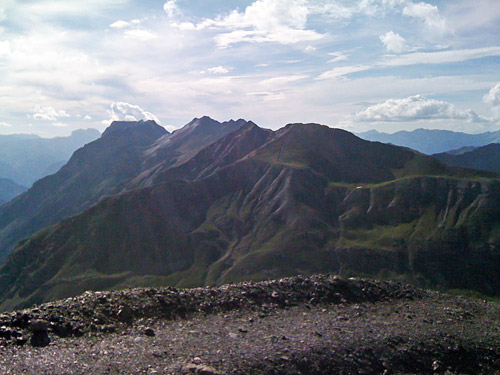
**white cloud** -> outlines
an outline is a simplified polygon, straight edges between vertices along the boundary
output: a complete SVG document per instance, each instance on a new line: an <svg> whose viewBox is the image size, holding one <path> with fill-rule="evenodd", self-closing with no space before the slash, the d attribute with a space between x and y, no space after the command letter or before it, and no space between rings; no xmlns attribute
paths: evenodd
<svg viewBox="0 0 500 375"><path fill-rule="evenodd" d="M294 82L308 78L308 76L304 75L294 75L290 76L285 76L275 77L261 81L260 84L267 85L275 85L280 86L285 85L289 83Z"/></svg>
<svg viewBox="0 0 500 375"><path fill-rule="evenodd" d="M470 122L489 122L489 120L481 116L469 109L464 111L456 108L453 104L443 101L427 98L421 95L416 95L405 98L397 99L389 99L384 102L370 106L356 114L355 119L359 121L382 122L403 122L423 120L464 120Z"/></svg>
<svg viewBox="0 0 500 375"><path fill-rule="evenodd" d="M88 120L92 120L92 117L90 115L86 115L85 114L84 119L90 121Z"/></svg>
<svg viewBox="0 0 500 375"><path fill-rule="evenodd" d="M6 56L10 55L11 52L10 43L9 41L0 41L0 59L2 56Z"/></svg>
<svg viewBox="0 0 500 375"><path fill-rule="evenodd" d="M484 95L483 100L487 103L493 106L500 106L500 82L495 85L495 86L491 88L488 94Z"/></svg>
<svg viewBox="0 0 500 375"><path fill-rule="evenodd" d="M406 48L406 40L398 34L393 32L394 31L390 31L385 34L380 36L379 38L386 48L388 52L392 52L399 53L403 52Z"/></svg>
<svg viewBox="0 0 500 375"><path fill-rule="evenodd" d="M283 44L293 44L301 42L308 42L320 40L324 36L313 30L305 29L309 12L307 0L257 0L246 8L244 12L233 11L225 16L214 19L208 19L196 25L186 24L179 24L185 29L189 28L199 30L207 28L225 30L230 30L219 34L214 38L219 47L224 48L236 43L245 42L259 43L272 42Z"/></svg>
<svg viewBox="0 0 500 375"><path fill-rule="evenodd" d="M12 127L12 125L6 122L0 122L0 127L8 127L8 128Z"/></svg>
<svg viewBox="0 0 500 375"><path fill-rule="evenodd" d="M308 6L311 13L316 14L323 14L335 19L348 19L352 17L356 10L354 7L350 7L342 5L337 2L329 0L318 1L310 2Z"/></svg>
<svg viewBox="0 0 500 375"><path fill-rule="evenodd" d="M492 112L495 118L499 118L500 120L500 82L495 85L495 86L491 88L487 94L483 96L483 101L491 105L492 107Z"/></svg>
<svg viewBox="0 0 500 375"><path fill-rule="evenodd" d="M118 20L110 25L111 28L120 29L122 29L128 27L132 25L132 23L127 21L122 20Z"/></svg>
<svg viewBox="0 0 500 375"><path fill-rule="evenodd" d="M403 15L419 19L423 21L426 27L429 31L444 34L450 31L447 22L445 18L440 15L438 7L424 2L417 3L409 2L403 10Z"/></svg>
<svg viewBox="0 0 500 375"><path fill-rule="evenodd" d="M166 13L169 17L172 17L180 13L180 12L176 4L177 0L169 0L164 4L163 8Z"/></svg>
<svg viewBox="0 0 500 375"><path fill-rule="evenodd" d="M437 64L452 63L492 56L500 56L500 46L494 46L492 47L488 47L472 49L452 50L433 52L427 52L411 53L389 58L378 65L382 66L405 66L419 64Z"/></svg>
<svg viewBox="0 0 500 375"><path fill-rule="evenodd" d="M157 34L151 31L143 29L129 29L124 32L125 37L129 39L132 39L140 41L147 41L159 38Z"/></svg>
<svg viewBox="0 0 500 375"><path fill-rule="evenodd" d="M328 55L334 57L327 62L332 63L333 63L341 61L344 61L348 59L348 55L345 54L341 52L331 52L333 53L328 53Z"/></svg>
<svg viewBox="0 0 500 375"><path fill-rule="evenodd" d="M156 116L150 112L144 110L140 106L123 102L115 102L110 105L110 109L107 111L110 118L111 119L103 121L107 124L112 121L130 121L149 120L153 120L159 124L160 122Z"/></svg>
<svg viewBox="0 0 500 375"><path fill-rule="evenodd" d="M52 107L41 107L37 105L37 106L34 107L32 116L31 117L38 120L55 121L60 118L63 117L70 117L70 115L63 110L56 110Z"/></svg>
<svg viewBox="0 0 500 375"><path fill-rule="evenodd" d="M370 66L360 65L354 65L356 66L351 66L337 67L321 74L317 79L317 80L321 80L337 78L350 74L358 72L365 71L371 69L371 67Z"/></svg>
<svg viewBox="0 0 500 375"><path fill-rule="evenodd" d="M215 74L225 74L229 73L231 69L223 66L215 66L201 71L202 74L206 73Z"/></svg>

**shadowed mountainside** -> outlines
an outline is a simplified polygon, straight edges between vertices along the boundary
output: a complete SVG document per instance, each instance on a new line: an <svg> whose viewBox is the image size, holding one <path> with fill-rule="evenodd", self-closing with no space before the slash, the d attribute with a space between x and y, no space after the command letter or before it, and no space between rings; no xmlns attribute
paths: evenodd
<svg viewBox="0 0 500 375"><path fill-rule="evenodd" d="M500 143L493 143L485 146L457 152L435 154L432 156L439 160L443 163L452 166L470 168L495 172L500 172Z"/></svg>
<svg viewBox="0 0 500 375"><path fill-rule="evenodd" d="M500 289L500 201L500 182L496 179L485 179L478 171L449 169L434 159L401 147L365 141L345 131L312 124L291 124L274 133L247 122L233 132L204 148L185 162L149 175L148 186L105 198L89 209L42 231L23 241L0 269L0 308L12 308L77 294L88 289L101 289L140 285L163 285L192 286L281 277L300 273L337 272L345 275L358 274L405 280L423 286L473 289L496 295Z"/></svg>
<svg viewBox="0 0 500 375"><path fill-rule="evenodd" d="M156 175L190 157L203 148L247 123L242 120L221 123L206 117L192 121L182 128L170 134L163 128L152 121L113 122L103 134L101 138L76 151L68 163L57 173L37 181L27 192L0 209L0 260L4 259L18 241L49 225L53 224L62 219L81 212L97 202L103 197L139 187L149 186Z"/></svg>
<svg viewBox="0 0 500 375"><path fill-rule="evenodd" d="M165 133L165 129L148 120L147 122L135 123L130 124L117 122L113 123L103 134L101 138L88 144L76 151L66 165L57 172L38 181L26 192L0 208L0 259L4 259L15 243L26 236L30 235L48 225L53 224L64 218L82 211L98 201L103 196L109 194L116 189L116 185L123 180L133 177L139 172L144 149Z"/></svg>

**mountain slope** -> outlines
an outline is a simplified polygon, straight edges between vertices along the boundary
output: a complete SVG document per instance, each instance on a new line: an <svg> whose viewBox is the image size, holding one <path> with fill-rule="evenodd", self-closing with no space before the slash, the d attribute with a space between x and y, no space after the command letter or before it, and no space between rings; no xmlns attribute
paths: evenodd
<svg viewBox="0 0 500 375"><path fill-rule="evenodd" d="M23 186L17 184L11 180L2 178L0 178L0 204L2 204L11 200L11 199L27 190L27 188Z"/></svg>
<svg viewBox="0 0 500 375"><path fill-rule="evenodd" d="M246 124L244 120L232 121L221 123L206 117L192 121L182 128L170 134L152 121L126 122L115 122L105 131L100 139L77 151L66 165L57 173L36 182L27 193L0 209L0 260L4 259L16 242L46 226L82 211L98 201L103 196L150 185L157 174L188 159L201 149Z"/></svg>
<svg viewBox="0 0 500 375"><path fill-rule="evenodd" d="M490 143L500 142L500 131L477 134L471 134L441 130L418 129L413 131L400 131L392 134L382 133L375 130L356 134L361 138L372 141L377 141L386 143L390 143L401 146L408 147L426 154L434 154L469 146L483 146Z"/></svg>
<svg viewBox="0 0 500 375"><path fill-rule="evenodd" d="M38 181L26 192L0 208L0 260L4 259L16 242L44 227L55 223L64 218L82 211L98 201L103 196L109 194L116 189L117 184L134 176L140 171L144 150L160 137L168 132L152 121L140 122L114 122L103 134L101 138L84 146L75 152L67 164L55 174L46 177Z"/></svg>
<svg viewBox="0 0 500 375"><path fill-rule="evenodd" d="M127 189L131 189L148 186L156 179L158 175L173 167L179 166L191 158L204 148L238 129L248 123L244 120L230 121L221 123L206 116L194 119L182 128L175 131L171 134L162 137L144 152L145 157L142 166L142 171L134 180L127 184Z"/></svg>
<svg viewBox="0 0 500 375"><path fill-rule="evenodd" d="M0 177L8 178L19 184L26 186L31 186L33 182L45 176L55 172L66 163L74 151L86 144L100 137L99 131L92 129L80 129L72 132L69 137L43 138L33 135L0 135Z"/></svg>
<svg viewBox="0 0 500 375"><path fill-rule="evenodd" d="M471 150L457 154L447 153L434 154L432 156L444 163L451 166L461 167L496 172L500 172L500 144L496 143L494 143L481 147L475 148Z"/></svg>
<svg viewBox="0 0 500 375"><path fill-rule="evenodd" d="M303 273L334 272L402 279L421 285L452 288L470 288L493 294L500 290L500 182L482 178L478 172L471 172L472 179L456 178L453 171L431 158L400 147L364 141L347 132L313 124L294 124L272 133L247 124L199 152L185 163L164 171L149 186L106 198L81 214L64 220L23 241L0 269L0 307L5 309L73 295L86 290L138 285L165 285L194 286L252 279L262 279Z"/></svg>

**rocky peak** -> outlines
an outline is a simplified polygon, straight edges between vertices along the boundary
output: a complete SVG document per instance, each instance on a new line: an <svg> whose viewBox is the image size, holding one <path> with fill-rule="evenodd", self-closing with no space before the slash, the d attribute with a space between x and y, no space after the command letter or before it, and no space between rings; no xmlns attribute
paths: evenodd
<svg viewBox="0 0 500 375"><path fill-rule="evenodd" d="M189 122L186 126L187 127L191 127L207 126L220 124L221 123L213 119L208 116L204 116L200 118L195 118Z"/></svg>
<svg viewBox="0 0 500 375"><path fill-rule="evenodd" d="M153 120L141 120L137 121L113 121L109 127L105 130L102 136L104 138L112 136L117 136L122 135L128 133L130 134L139 132L142 134L149 134L156 138L163 135L168 133L164 128L159 125Z"/></svg>

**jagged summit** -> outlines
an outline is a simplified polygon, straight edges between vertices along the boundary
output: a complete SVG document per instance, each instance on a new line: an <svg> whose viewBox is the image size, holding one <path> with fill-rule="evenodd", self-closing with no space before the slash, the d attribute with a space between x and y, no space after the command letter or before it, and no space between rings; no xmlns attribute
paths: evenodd
<svg viewBox="0 0 500 375"><path fill-rule="evenodd" d="M228 121L220 122L215 120L208 116L204 116L200 118L195 118L192 120L182 128L175 131L173 133L179 132L184 129L184 132L186 129L199 128L203 128L208 131L216 129L221 127L225 128L226 127L233 127L236 129L249 121L242 119L234 120L232 119Z"/></svg>
<svg viewBox="0 0 500 375"><path fill-rule="evenodd" d="M159 163L170 166L175 165L179 165L187 160L205 147L227 135L239 129L242 125L248 122L241 119L236 121L232 120L227 122L219 122L207 116L199 118L195 118L180 129L176 130L171 134L160 138L147 152L148 160L144 163L149 167L153 167Z"/></svg>

